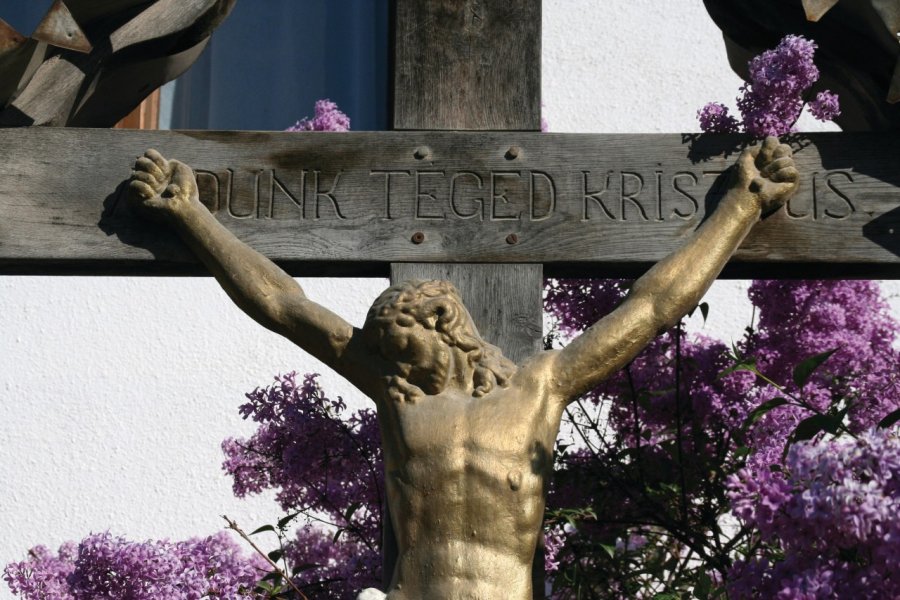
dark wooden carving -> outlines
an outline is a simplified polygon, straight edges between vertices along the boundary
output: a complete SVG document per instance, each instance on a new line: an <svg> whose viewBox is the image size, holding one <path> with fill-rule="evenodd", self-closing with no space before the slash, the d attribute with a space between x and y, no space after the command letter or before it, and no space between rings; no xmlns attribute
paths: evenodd
<svg viewBox="0 0 900 600"><path fill-rule="evenodd" d="M231 10L234 0L57 0L29 39L25 38L0 20L0 127L37 126L110 127L130 112L148 95L161 85L183 73L201 54L212 32Z"/></svg>
<svg viewBox="0 0 900 600"><path fill-rule="evenodd" d="M799 34L815 41L819 47L815 60L821 71L821 78L814 91L827 88L840 94L842 113L835 121L846 131L900 130L900 3L895 0L704 0L708 12L723 32L730 63L737 74L746 80L748 60L766 49L774 47L785 34Z"/></svg>

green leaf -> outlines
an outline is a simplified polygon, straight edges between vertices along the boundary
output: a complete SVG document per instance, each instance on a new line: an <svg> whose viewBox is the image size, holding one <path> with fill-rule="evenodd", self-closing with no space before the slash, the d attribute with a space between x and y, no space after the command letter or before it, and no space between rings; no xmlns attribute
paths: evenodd
<svg viewBox="0 0 900 600"><path fill-rule="evenodd" d="M335 533L332 540L332 543L337 543L338 540L340 536L344 531L344 529L343 528L339 528Z"/></svg>
<svg viewBox="0 0 900 600"><path fill-rule="evenodd" d="M697 584L693 591L693 597L702 600L707 600L711 590L712 582L710 577L704 570L699 573Z"/></svg>
<svg viewBox="0 0 900 600"><path fill-rule="evenodd" d="M717 376L717 380L723 378L735 372L748 371L758 375L758 370L756 366L755 359L750 359L746 360L742 360L720 372Z"/></svg>
<svg viewBox="0 0 900 600"><path fill-rule="evenodd" d="M776 397L763 403L751 411L746 418L741 427L741 431L746 431L751 426L761 419L766 414L775 408L786 405L790 402L782 397Z"/></svg>
<svg viewBox="0 0 900 600"><path fill-rule="evenodd" d="M614 558L615 554L615 547L611 545L601 543L600 545L603 550L608 554L610 558Z"/></svg>
<svg viewBox="0 0 900 600"><path fill-rule="evenodd" d="M807 418L800 422L792 434L790 439L790 443L811 439L819 433L824 431L833 434L839 430L841 424L840 420L828 415L818 414Z"/></svg>
<svg viewBox="0 0 900 600"><path fill-rule="evenodd" d="M703 319L704 324L706 324L708 318L709 310L709 304L705 302L699 303L699 308L701 312Z"/></svg>
<svg viewBox="0 0 900 600"><path fill-rule="evenodd" d="M260 533L268 531L274 532L275 528L271 525L264 525L253 531L250 535L254 535Z"/></svg>
<svg viewBox="0 0 900 600"><path fill-rule="evenodd" d="M883 429L887 429L891 427L899 421L900 421L900 408L890 413L879 422L878 427Z"/></svg>
<svg viewBox="0 0 900 600"><path fill-rule="evenodd" d="M273 562L277 562L281 558L283 553L281 549L276 549L268 553L268 558Z"/></svg>
<svg viewBox="0 0 900 600"><path fill-rule="evenodd" d="M276 583L280 582L282 577L280 573L276 571L273 571L266 574L260 581L265 582L272 582Z"/></svg>
<svg viewBox="0 0 900 600"><path fill-rule="evenodd" d="M347 522L349 522L356 511L361 505L361 502L353 502L347 509L344 514L344 517Z"/></svg>
<svg viewBox="0 0 900 600"><path fill-rule="evenodd" d="M294 512L294 513L287 515L281 519L277 523L277 527L282 530L301 513L299 512Z"/></svg>
<svg viewBox="0 0 900 600"><path fill-rule="evenodd" d="M793 380L797 387L802 387L815 370L821 365L833 354L839 349L834 347L834 349L812 356L800 362L793 370Z"/></svg>

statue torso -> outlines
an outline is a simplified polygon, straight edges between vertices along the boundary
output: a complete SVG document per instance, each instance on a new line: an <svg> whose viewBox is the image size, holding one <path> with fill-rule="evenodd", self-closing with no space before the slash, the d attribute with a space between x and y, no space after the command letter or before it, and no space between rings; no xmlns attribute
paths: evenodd
<svg viewBox="0 0 900 600"><path fill-rule="evenodd" d="M532 557L543 517L545 488L552 465L552 452L559 425L560 408L550 400L545 381L519 372L507 388L497 387L480 399L453 389L413 402L393 402L378 408L385 452L387 491L399 548L398 565L390 598L530 598Z"/></svg>

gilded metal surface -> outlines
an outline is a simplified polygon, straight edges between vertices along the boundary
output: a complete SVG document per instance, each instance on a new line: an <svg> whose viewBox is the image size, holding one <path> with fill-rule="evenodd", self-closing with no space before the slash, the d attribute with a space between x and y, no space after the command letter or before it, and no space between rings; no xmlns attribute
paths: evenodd
<svg viewBox="0 0 900 600"><path fill-rule="evenodd" d="M390 287L375 300L361 329L354 327L326 308L307 299L297 283L266 258L237 240L200 203L192 169L151 150L136 162L131 184L136 205L150 216L171 223L241 309L264 326L283 335L335 369L376 402L382 432L388 497L400 554L387 597L391 599L474 599L523 600L531 598L531 564L542 519L555 439L566 404L625 366L658 332L670 326L695 305L761 215L780 207L797 189L798 175L789 149L771 138L740 155L729 190L715 211L681 249L661 261L636 282L623 304L562 350L540 352L516 366L480 336L452 284L444 281L412 281Z"/></svg>

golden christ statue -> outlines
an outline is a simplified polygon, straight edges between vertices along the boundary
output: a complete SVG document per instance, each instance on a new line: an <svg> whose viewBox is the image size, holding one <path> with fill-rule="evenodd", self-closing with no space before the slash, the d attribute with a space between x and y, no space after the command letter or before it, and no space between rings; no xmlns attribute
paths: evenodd
<svg viewBox="0 0 900 600"><path fill-rule="evenodd" d="M531 600L531 563L541 528L555 440L566 405L626 365L658 333L670 327L695 306L761 215L775 211L796 192L798 177L790 149L772 137L740 154L727 192L717 208L681 248L661 261L635 282L623 304L561 350L543 351L516 365L480 336L454 287L446 281L410 281L390 287L375 300L361 330L307 297L294 279L225 229L199 201L197 182L189 166L149 150L136 162L130 185L134 201L145 214L169 223L211 272L236 304L260 324L282 335L333 368L375 402L382 435L387 499L400 554L386 596L391 600ZM368 589L364 597L383 596Z"/></svg>

